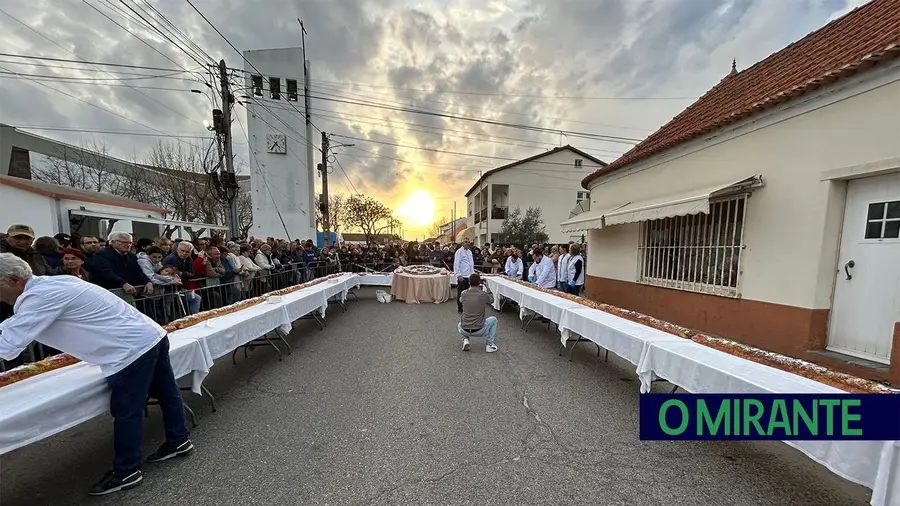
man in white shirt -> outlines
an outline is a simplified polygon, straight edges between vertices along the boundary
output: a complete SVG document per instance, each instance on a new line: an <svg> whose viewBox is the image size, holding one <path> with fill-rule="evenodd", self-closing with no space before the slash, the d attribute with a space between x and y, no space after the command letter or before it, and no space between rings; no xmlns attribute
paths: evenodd
<svg viewBox="0 0 900 506"><path fill-rule="evenodd" d="M514 279L521 279L523 272L523 264L516 250L511 250L510 254L506 261L505 270L506 275Z"/></svg>
<svg viewBox="0 0 900 506"><path fill-rule="evenodd" d="M543 288L556 289L558 281L556 269L551 258L543 253L543 251L539 248L535 250L533 257L536 266L535 273L535 284Z"/></svg>
<svg viewBox="0 0 900 506"><path fill-rule="evenodd" d="M559 257L557 263L558 283L557 287L559 291L568 292L568 262L571 257L567 249L567 245L560 245L559 250Z"/></svg>
<svg viewBox="0 0 900 506"><path fill-rule="evenodd" d="M463 307L460 297L463 291L469 288L469 277L474 271L474 261L472 253L470 249L472 244L468 241L464 241L459 249L457 249L454 255L453 271L457 278L457 297L458 313L462 315Z"/></svg>
<svg viewBox="0 0 900 506"><path fill-rule="evenodd" d="M110 412L114 419L114 442L115 456L113 470L109 472L88 491L92 495L104 495L138 486L142 482L141 461L142 426L146 402L149 395L158 400L163 413L166 441L147 461L158 462L189 454L193 448L186 423L181 394L169 360L169 342L165 331L151 319L109 291L73 276L33 276L29 264L11 254L1 253L0 258L0 299L14 307L14 315L0 323L0 359L16 358L34 339L89 363L98 365L110 388Z"/></svg>

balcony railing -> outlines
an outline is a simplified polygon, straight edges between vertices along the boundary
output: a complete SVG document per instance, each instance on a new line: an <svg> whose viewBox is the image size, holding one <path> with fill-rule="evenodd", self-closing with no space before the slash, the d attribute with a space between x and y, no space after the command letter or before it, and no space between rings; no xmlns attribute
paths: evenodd
<svg viewBox="0 0 900 506"><path fill-rule="evenodd" d="M491 211L491 219L502 220L506 220L508 212L508 208L504 207L494 206Z"/></svg>

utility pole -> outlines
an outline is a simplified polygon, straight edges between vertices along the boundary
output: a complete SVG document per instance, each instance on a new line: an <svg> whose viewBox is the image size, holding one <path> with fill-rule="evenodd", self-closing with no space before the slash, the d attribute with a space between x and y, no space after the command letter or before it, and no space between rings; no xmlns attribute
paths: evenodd
<svg viewBox="0 0 900 506"><path fill-rule="evenodd" d="M314 202L315 194L314 159L314 147L312 137L311 108L310 103L310 62L307 60L305 38L306 31L302 20L298 17L298 21L301 27L301 37L303 64L304 92L304 109L306 132L308 181L310 202ZM310 213L310 225L314 232L316 227L315 213ZM327 246L328 238L326 233L325 243Z"/></svg>
<svg viewBox="0 0 900 506"><path fill-rule="evenodd" d="M451 243L455 240L456 230L455 231L456 211L456 202L454 201L453 207L451 227L452 228L451 237Z"/></svg>
<svg viewBox="0 0 900 506"><path fill-rule="evenodd" d="M233 165L231 122L232 105L235 97L231 94L225 59L219 61L219 67L222 101L221 119L216 130L224 147L224 162L225 172L221 178L221 183L224 189L224 199L226 207L226 224L229 230L230 238L240 237L240 226L237 207L237 198L239 190L237 183ZM214 124L215 122L216 111L214 111Z"/></svg>
<svg viewBox="0 0 900 506"><path fill-rule="evenodd" d="M322 180L322 189L320 207L322 214L323 232L324 244L326 247L330 245L330 217L328 185L328 169L329 145L329 140L326 132L321 132L321 139L322 162L319 166Z"/></svg>

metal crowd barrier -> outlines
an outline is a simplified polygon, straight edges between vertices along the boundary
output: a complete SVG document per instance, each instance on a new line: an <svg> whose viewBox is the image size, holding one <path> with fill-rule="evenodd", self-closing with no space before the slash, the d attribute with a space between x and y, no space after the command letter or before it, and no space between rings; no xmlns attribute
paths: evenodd
<svg viewBox="0 0 900 506"><path fill-rule="evenodd" d="M135 294L126 294L122 288L109 290L161 325L197 312L223 307L245 299L260 296L271 291L307 282L317 278L343 271L337 263L326 261L307 262L295 262L282 265L268 272L259 271L248 279L235 274L235 280L223 283L221 279L197 278L192 280L200 285L199 288L189 290L180 285L155 285L152 293L144 294L144 286L135 286ZM0 360L0 372L24 364L36 362L60 352L37 342L32 342L18 358L8 361Z"/></svg>

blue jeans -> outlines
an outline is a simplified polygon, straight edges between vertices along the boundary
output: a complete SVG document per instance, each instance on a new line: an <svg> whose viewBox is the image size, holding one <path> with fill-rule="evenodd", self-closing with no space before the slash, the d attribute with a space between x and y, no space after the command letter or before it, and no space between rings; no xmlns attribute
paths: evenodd
<svg viewBox="0 0 900 506"><path fill-rule="evenodd" d="M166 442L176 447L189 439L190 433L187 427L180 389L175 379L169 358L169 341L167 335L159 343L121 371L106 378L111 389L110 412L114 419L114 447L115 455L113 471L120 476L126 476L140 469L142 461L141 445L144 410L149 396L157 399L162 412L166 438Z"/></svg>
<svg viewBox="0 0 900 506"><path fill-rule="evenodd" d="M199 312L201 304L201 297L193 291L186 291L185 295L188 306L188 314L191 315L196 314Z"/></svg>
<svg viewBox="0 0 900 506"><path fill-rule="evenodd" d="M463 338L480 337L487 337L487 345L493 345L495 339L498 320L495 316L486 317L483 327L480 329L471 331L463 329L460 322L458 325L458 332Z"/></svg>

